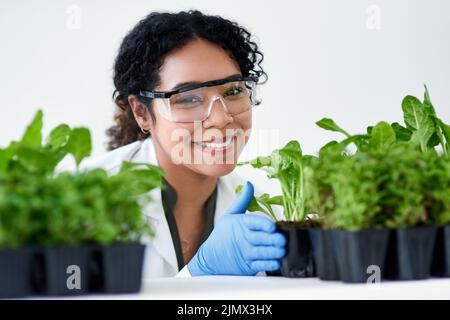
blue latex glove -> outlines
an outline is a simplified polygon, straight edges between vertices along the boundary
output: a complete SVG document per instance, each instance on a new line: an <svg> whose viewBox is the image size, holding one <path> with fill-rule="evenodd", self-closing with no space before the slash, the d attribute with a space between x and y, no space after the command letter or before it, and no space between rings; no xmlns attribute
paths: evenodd
<svg viewBox="0 0 450 320"><path fill-rule="evenodd" d="M265 217L251 214L245 214L254 192L253 185L248 181L242 191L226 214L220 218L217 224L208 238L200 247L196 254L188 264L188 268L192 276L209 275L254 275L261 271L274 271L280 268L280 260L285 254L286 238L281 234L275 232L276 226L271 220Z"/></svg>

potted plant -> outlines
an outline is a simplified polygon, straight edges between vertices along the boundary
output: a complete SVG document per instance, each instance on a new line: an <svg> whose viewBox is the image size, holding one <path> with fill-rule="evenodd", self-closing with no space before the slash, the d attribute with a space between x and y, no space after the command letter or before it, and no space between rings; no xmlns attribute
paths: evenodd
<svg viewBox="0 0 450 320"><path fill-rule="evenodd" d="M262 212L275 221L279 232L283 233L287 238L287 254L282 260L280 272L285 277L315 277L313 254L316 246L317 234L320 221L307 215L307 199L310 195L309 181L311 177L310 164L314 161L314 157L302 154L299 142L291 141L285 147L273 151L271 155L264 157L258 157L251 161L240 163L239 165L249 164L255 168L265 170L269 178L279 180L282 191L282 195L271 197L267 194L255 197L249 205L248 212ZM278 220L272 208L274 205L283 207L284 220ZM240 192L241 186L236 191Z"/></svg>
<svg viewBox="0 0 450 320"><path fill-rule="evenodd" d="M402 103L405 124L381 122L368 127L365 134L351 135L340 127L332 119L324 118L316 123L319 127L346 135L342 141L331 141L321 148L317 156L302 155L298 142L292 141L284 148L276 151L269 157L261 157L249 162L253 167L266 169L269 177L279 179L282 186L283 193L281 197L271 197L266 194L255 198L248 211L262 211L276 220L268 206L281 205L292 229L286 228L286 223L277 223L280 229L288 234L288 253L283 262L283 268L289 271L288 264L292 270L291 249L304 257L308 257L304 247L312 248L315 270L319 278L326 280L342 280L346 282L366 282L371 267L378 267L381 279L422 279L434 275L448 275L449 260L450 176L450 127L438 118L426 88L423 102L412 96L405 97ZM308 237L303 237L301 246L290 233L304 232L305 223L313 223L316 228L308 230ZM306 274L306 264L302 263L304 273L296 273L302 276ZM292 272L282 272L286 276L297 276ZM316 219L310 220L310 213L315 214Z"/></svg>
<svg viewBox="0 0 450 320"><path fill-rule="evenodd" d="M360 185L349 189L348 195L355 196L367 182L372 184L372 188L366 191L370 192L373 202L367 201L360 202L361 207L370 203L370 208L365 209L361 216L366 218L373 217L371 224L380 231L377 232L386 234L386 228L391 229L389 243L385 257L386 264L382 264L383 249L387 240L377 242L383 244L378 251L379 260L381 272L391 279L411 280L428 278L430 274L437 228L448 224L448 203L445 197L449 192L448 184L449 143L449 127L438 118L426 88L423 102L412 96L405 97L402 103L405 126L395 123L390 125L382 122L376 126L368 128L368 133L362 140L360 136L357 140L357 151L354 156L344 157L344 162L359 158L365 174L374 173L372 178L360 179ZM344 281L364 282L363 270L370 263L363 264L358 277L353 277L345 274L353 268L344 267L341 262L341 275ZM328 216L334 216L335 227L345 229L351 225L338 225L343 221L336 210ZM335 188L335 202L341 202L343 197L339 192L345 192L345 186L341 185ZM349 212L356 210L348 209L339 211L344 215L358 216ZM435 257L446 257L443 250ZM365 228L364 224L359 223L354 227ZM369 252L378 252L374 248ZM347 177L352 176L349 170ZM357 166L351 166L355 171ZM367 241L358 243L371 243ZM345 254L343 247L341 253ZM368 251L361 248L362 252Z"/></svg>
<svg viewBox="0 0 450 320"><path fill-rule="evenodd" d="M319 278L326 280L337 280L341 278L347 281L356 275L366 275L366 270L356 270L356 268L368 264L379 264L383 262L388 233L384 230L377 230L373 216L376 211L376 173L372 169L376 163L371 158L367 158L361 154L352 157L342 153L341 146L332 144L321 150L319 157L315 164L314 171L314 188L316 195L311 203L311 209L319 213L323 218L323 228L319 234L318 253L316 257L316 262ZM353 275L348 273L353 271Z"/></svg>
<svg viewBox="0 0 450 320"><path fill-rule="evenodd" d="M124 162L116 175L108 175L104 169L84 170L56 173L55 169L60 160L68 154L72 155L78 165L91 151L90 132L84 128L71 128L66 125L61 125L52 130L44 143L42 137L42 111L38 111L21 140L11 142L9 146L0 150L0 283L7 283L0 290L0 296L22 296L32 294L81 294L91 292L129 292L138 291L140 287L144 248L139 242L141 236L153 234L141 212L141 207L151 200L147 192L161 186L162 169L148 164L139 164Z"/></svg>
<svg viewBox="0 0 450 320"><path fill-rule="evenodd" d="M330 171L324 171L318 182L332 189L333 203L328 212L322 212L330 228L341 230L358 230L371 236L378 232L379 240L355 241L344 239L357 236L347 232L337 233L339 250L336 259L343 280L350 282L364 282L367 277L364 273L370 265L380 266L381 275L391 279L421 279L429 277L436 234L438 226L448 225L448 203L445 196L449 193L448 165L449 161L449 127L438 118L425 87L425 94L423 103L413 96L406 96L402 103L405 127L397 123L389 124L383 121L373 127L369 127L366 135L348 136L338 147L346 147L349 141L355 143L357 150L355 154L339 153ZM359 257L343 246L359 251L361 256L352 268L347 262ZM443 250L435 257L445 257ZM364 258L367 253L373 256Z"/></svg>

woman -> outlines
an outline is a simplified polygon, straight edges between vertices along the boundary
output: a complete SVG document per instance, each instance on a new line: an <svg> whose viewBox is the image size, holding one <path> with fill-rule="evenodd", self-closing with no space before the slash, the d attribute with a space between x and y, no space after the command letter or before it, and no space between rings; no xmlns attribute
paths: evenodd
<svg viewBox="0 0 450 320"><path fill-rule="evenodd" d="M153 193L154 203L144 211L157 234L148 247L144 269L145 277L205 275L211 274L254 275L259 272L279 269L279 260L285 253L283 236L275 231L275 224L264 216L244 214L253 195L253 186L231 173L248 138L252 117L251 107L258 103L255 91L257 82L266 76L260 65L263 56L247 31L236 24L220 17L205 15L198 11L176 13L152 13L138 23L123 40L116 59L114 69L115 101L118 107L115 117L116 125L108 130L110 152L101 157L84 162L82 167L103 167L112 172L118 168L123 160L157 164L165 170L165 188ZM235 200L234 189L244 182L244 190Z"/></svg>

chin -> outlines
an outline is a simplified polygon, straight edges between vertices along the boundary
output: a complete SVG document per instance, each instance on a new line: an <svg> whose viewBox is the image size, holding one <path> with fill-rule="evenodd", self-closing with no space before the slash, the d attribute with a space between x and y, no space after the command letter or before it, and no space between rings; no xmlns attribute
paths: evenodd
<svg viewBox="0 0 450 320"><path fill-rule="evenodd" d="M197 172L200 173L206 176L217 177L219 177L227 175L232 172L235 168L237 164L216 164L208 165L204 164L206 165L199 165L194 167L196 168L192 168Z"/></svg>

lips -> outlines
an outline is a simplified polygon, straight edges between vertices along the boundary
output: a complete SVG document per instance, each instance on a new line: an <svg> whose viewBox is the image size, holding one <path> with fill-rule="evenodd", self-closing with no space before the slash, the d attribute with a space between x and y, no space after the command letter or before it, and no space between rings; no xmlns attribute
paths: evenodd
<svg viewBox="0 0 450 320"><path fill-rule="evenodd" d="M235 136L236 135L232 135L232 136L225 137L222 139L216 139L208 141L197 141L193 143L197 145L198 146L207 148L218 149L223 149L228 147L232 143Z"/></svg>

